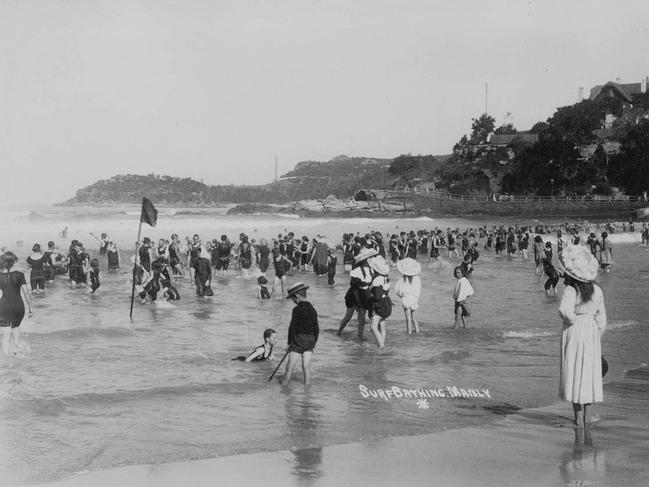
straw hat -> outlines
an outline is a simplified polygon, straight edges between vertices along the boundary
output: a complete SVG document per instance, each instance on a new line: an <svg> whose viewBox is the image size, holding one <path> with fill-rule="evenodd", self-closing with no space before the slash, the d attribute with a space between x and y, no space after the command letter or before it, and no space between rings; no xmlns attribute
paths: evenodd
<svg viewBox="0 0 649 487"><path fill-rule="evenodd" d="M299 282L295 284L288 288L287 293L287 299L291 298L293 295L301 291L306 291L310 287L301 282Z"/></svg>
<svg viewBox="0 0 649 487"><path fill-rule="evenodd" d="M578 245L570 245L563 250L559 257L560 262L563 267L565 273L577 280L583 282L589 282L596 278L599 265L597 260L586 247Z"/></svg>
<svg viewBox="0 0 649 487"><path fill-rule="evenodd" d="M421 265L415 260L411 258L405 258L397 262L397 268L400 273L406 276L415 276L421 273Z"/></svg>
<svg viewBox="0 0 649 487"><path fill-rule="evenodd" d="M354 258L355 263L357 264L365 260L375 256L378 255L378 251L375 249L371 248L367 248L363 247L360 251Z"/></svg>
<svg viewBox="0 0 649 487"><path fill-rule="evenodd" d="M378 255L368 259L368 263L371 269L372 269L379 274L385 276L389 275L390 268L388 264L383 256Z"/></svg>

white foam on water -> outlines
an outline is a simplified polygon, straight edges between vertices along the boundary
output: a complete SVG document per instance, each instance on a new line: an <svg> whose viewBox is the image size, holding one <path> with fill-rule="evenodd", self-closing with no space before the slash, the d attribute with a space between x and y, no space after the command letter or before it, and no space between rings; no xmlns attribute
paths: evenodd
<svg viewBox="0 0 649 487"><path fill-rule="evenodd" d="M632 320L628 320L630 321L619 321L611 322L607 323L607 330L614 330L626 328L640 324L637 322L639 321Z"/></svg>
<svg viewBox="0 0 649 487"><path fill-rule="evenodd" d="M556 336L558 333L555 331L545 331L523 330L516 330L504 332L503 336L506 338L533 338L549 336Z"/></svg>

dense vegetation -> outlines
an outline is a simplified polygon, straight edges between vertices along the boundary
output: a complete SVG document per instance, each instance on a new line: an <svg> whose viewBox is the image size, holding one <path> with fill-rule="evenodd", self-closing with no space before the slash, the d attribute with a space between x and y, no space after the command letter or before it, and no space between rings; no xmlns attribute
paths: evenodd
<svg viewBox="0 0 649 487"><path fill-rule="evenodd" d="M536 123L528 133L538 134L538 142L531 144L516 138L506 148L487 143L492 134L518 134L511 124L496 128L494 119L486 114L472 120L471 136L463 136L453 148L453 154L449 162L438 171L438 187L454 193L473 193L506 192L514 194L545 195L601 193L610 194L614 185L627 194L637 194L649 189L649 93L633 95L632 107L623 107L619 100L607 98L600 101L585 100L573 105L559 108L547 121ZM617 117L611 130L602 131L607 114ZM616 146L616 150L608 151L603 148L608 144Z"/></svg>

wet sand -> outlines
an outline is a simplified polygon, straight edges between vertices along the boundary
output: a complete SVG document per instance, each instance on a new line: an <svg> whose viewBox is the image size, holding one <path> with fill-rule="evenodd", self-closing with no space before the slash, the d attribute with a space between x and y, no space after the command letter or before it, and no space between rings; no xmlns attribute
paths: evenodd
<svg viewBox="0 0 649 487"><path fill-rule="evenodd" d="M62 487L101 486L155 486L160 487L184 485L201 486L225 485L308 486L424 486L434 485L457 486L632 486L649 485L649 423L645 420L649 397L645 394L625 394L623 384L618 392L605 391L608 401L595 408L600 421L584 429L574 427L571 422L572 411L569 403L557 403L547 407L520 411L490 425L446 431L418 436L397 437L371 442L328 446L292 451L282 451L240 455L203 460L155 465L137 465L84 473L62 481L43 485Z"/></svg>

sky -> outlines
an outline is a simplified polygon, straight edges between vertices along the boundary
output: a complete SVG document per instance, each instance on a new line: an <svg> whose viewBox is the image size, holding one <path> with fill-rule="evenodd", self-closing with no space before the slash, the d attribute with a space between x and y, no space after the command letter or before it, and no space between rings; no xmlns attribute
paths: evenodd
<svg viewBox="0 0 649 487"><path fill-rule="evenodd" d="M649 7L645 0L605 1L387 0L235 0L0 0L0 207L59 202L73 197L77 189L117 174L160 174L195 178L209 184L264 184L273 181L276 156L281 176L303 160L326 161L338 155L392 158L402 154L446 154L471 127L471 119L487 111L501 125L509 112L516 128L522 131L551 116L557 107L576 103L580 85L587 95L592 86L610 81L637 82L649 74Z"/></svg>

